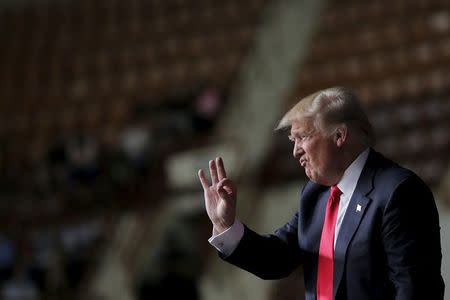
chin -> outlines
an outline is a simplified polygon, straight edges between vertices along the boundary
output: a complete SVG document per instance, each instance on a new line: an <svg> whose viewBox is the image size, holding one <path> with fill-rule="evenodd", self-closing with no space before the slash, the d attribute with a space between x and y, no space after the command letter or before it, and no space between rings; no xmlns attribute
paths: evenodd
<svg viewBox="0 0 450 300"><path fill-rule="evenodd" d="M330 181L323 178L313 177L315 176L308 176L308 177L312 182L322 185L327 186L331 186L334 184L330 182Z"/></svg>
<svg viewBox="0 0 450 300"><path fill-rule="evenodd" d="M315 183L325 186L330 186L328 184L320 180L316 180L312 179L310 180L313 181Z"/></svg>
<svg viewBox="0 0 450 300"><path fill-rule="evenodd" d="M315 183L319 184L323 184L321 180L315 176L311 175L307 173L305 173L309 180Z"/></svg>

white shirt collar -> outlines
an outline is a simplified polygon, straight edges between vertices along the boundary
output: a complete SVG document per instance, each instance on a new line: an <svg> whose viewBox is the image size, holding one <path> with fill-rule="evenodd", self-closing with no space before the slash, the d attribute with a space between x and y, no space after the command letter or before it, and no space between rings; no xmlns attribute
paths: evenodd
<svg viewBox="0 0 450 300"><path fill-rule="evenodd" d="M341 191L343 195L347 196L352 195L356 187L359 178L362 172L364 166L367 160L370 151L369 147L359 154L359 155L350 165L345 171L341 179L337 184L338 187Z"/></svg>

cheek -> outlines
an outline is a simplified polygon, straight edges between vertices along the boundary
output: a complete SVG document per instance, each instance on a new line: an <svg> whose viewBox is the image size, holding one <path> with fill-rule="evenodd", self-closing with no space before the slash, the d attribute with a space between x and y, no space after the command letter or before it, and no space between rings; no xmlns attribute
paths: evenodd
<svg viewBox="0 0 450 300"><path fill-rule="evenodd" d="M320 156L318 159L321 168L328 169L333 167L333 166L336 162L336 157L332 151L330 150L332 149L324 148L320 151Z"/></svg>
<svg viewBox="0 0 450 300"><path fill-rule="evenodd" d="M316 145L311 145L311 146L308 150L308 159L310 163L310 166L317 170L317 171L321 171L329 162L328 160L332 159L327 154L327 153L323 148Z"/></svg>
<svg viewBox="0 0 450 300"><path fill-rule="evenodd" d="M314 143L312 143L305 147L304 147L306 155L307 153L307 158L310 163L315 165L319 162L322 155L320 147L316 147L318 146Z"/></svg>

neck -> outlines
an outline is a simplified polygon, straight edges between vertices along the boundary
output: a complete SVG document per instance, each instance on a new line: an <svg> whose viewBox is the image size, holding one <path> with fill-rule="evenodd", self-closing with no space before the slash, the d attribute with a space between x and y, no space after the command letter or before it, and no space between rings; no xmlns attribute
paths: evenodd
<svg viewBox="0 0 450 300"><path fill-rule="evenodd" d="M338 167L339 173L338 179L337 179L335 184L340 181L345 171L356 159L365 149L369 146L364 144L360 143L358 144L352 145L348 145L348 148L341 151L340 163Z"/></svg>

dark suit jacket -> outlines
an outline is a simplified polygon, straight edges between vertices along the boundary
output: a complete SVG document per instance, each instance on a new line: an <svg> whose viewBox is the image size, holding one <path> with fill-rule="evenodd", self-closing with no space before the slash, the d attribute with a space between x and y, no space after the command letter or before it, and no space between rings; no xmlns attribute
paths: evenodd
<svg viewBox="0 0 450 300"><path fill-rule="evenodd" d="M385 300L394 299L443 299L444 285L440 270L442 257L441 252L439 219L432 193L422 180L412 172L401 167L376 152L371 150L347 209L335 246L334 271L334 299L362 300L367 299ZM277 279L289 275L299 264L303 265L307 300L316 299L318 252L326 205L329 194L329 188L308 181L301 194L299 210L287 224L271 235L262 236L245 227L245 234L235 251L223 259L264 279Z"/></svg>

